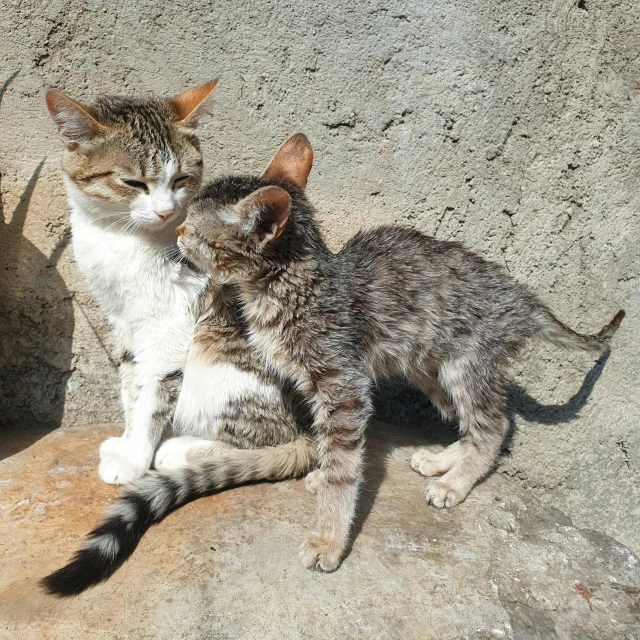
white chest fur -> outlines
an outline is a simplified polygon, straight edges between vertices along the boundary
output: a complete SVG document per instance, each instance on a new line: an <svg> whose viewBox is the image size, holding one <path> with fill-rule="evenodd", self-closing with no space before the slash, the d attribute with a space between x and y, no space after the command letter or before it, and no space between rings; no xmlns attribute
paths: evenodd
<svg viewBox="0 0 640 640"><path fill-rule="evenodd" d="M132 351L141 367L146 361L151 370L158 364L162 370L180 368L184 366L196 319L197 299L208 278L170 259L170 253L175 245L175 237L173 229L152 232L140 229L134 232L128 231L126 215L119 219L117 212L108 210L109 204L90 202L67 184L71 211L73 246L77 263L91 289L114 328L120 348Z"/></svg>

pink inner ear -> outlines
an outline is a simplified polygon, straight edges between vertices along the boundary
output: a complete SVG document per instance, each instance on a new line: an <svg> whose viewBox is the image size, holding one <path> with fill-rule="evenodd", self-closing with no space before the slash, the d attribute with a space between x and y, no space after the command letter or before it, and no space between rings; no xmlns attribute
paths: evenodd
<svg viewBox="0 0 640 640"><path fill-rule="evenodd" d="M206 109L208 99L216 88L219 80L213 80L169 99L168 101L176 111L177 115L178 121L186 126L196 126L198 118Z"/></svg>
<svg viewBox="0 0 640 640"><path fill-rule="evenodd" d="M304 134L299 133L288 139L278 151L263 174L263 178L276 180L291 184L301 189L306 187L307 179L312 167L313 159L313 152L308 139Z"/></svg>

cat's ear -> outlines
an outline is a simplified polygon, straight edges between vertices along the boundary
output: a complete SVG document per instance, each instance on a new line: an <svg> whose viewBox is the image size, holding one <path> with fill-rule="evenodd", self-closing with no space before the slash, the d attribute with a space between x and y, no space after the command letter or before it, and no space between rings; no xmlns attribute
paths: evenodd
<svg viewBox="0 0 640 640"><path fill-rule="evenodd" d="M291 184L303 190L306 186L308 176L312 167L313 159L313 152L308 139L304 134L298 133L291 137L282 145L269 164L262 177L268 180L276 180Z"/></svg>
<svg viewBox="0 0 640 640"><path fill-rule="evenodd" d="M198 125L198 118L208 112L213 92L218 84L218 80L214 80L180 94L167 100L177 114L177 120L176 124L195 129Z"/></svg>
<svg viewBox="0 0 640 640"><path fill-rule="evenodd" d="M280 236L286 225L291 209L291 198L288 192L280 187L272 186L266 186L255 191L237 203L234 208L241 218L244 227L256 243L261 246L276 239Z"/></svg>
<svg viewBox="0 0 640 640"><path fill-rule="evenodd" d="M61 92L51 89L46 92L46 103L49 111L58 129L62 141L70 150L74 150L81 144L88 142L97 135L105 132L107 128L99 123L84 105L70 98Z"/></svg>

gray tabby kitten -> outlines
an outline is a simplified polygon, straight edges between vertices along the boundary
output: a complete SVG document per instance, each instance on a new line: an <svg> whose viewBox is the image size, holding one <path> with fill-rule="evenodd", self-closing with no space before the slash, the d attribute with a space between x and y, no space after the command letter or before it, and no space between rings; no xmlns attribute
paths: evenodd
<svg viewBox="0 0 640 640"><path fill-rule="evenodd" d="M201 185L202 158L195 130L217 83L213 81L169 99L139 99L103 96L86 106L57 91L47 91L47 104L64 144L63 174L69 202L76 262L112 326L120 353L125 432L121 437L108 439L101 445L99 475L106 482L124 485L145 475L153 464L158 471L128 486L122 498L68 566L44 579L47 591L60 595L76 594L111 575L131 553L147 528L175 507L197 495L243 482L281 479L305 473L315 466L315 444L304 432L310 420L289 388L265 368L247 345L245 328L231 286L222 287L181 257L177 250L175 229L184 217L186 205Z"/></svg>
<svg viewBox="0 0 640 640"><path fill-rule="evenodd" d="M312 165L312 150L306 137L299 133L282 146L261 177L227 177L207 185L191 203L186 222L178 227L179 245L187 257L222 282L238 284L243 311L249 325L249 342L269 367L291 378L311 403L320 466L308 483L317 490L319 514L317 529L302 544L300 555L305 566L331 572L337 568L347 548L362 471L365 428L372 409L371 388L381 376L402 375L426 393L445 417L458 417L461 439L441 452L420 451L413 456L412 467L424 476L442 476L428 481L426 499L436 507L452 507L464 500L475 483L489 471L510 425L505 414L507 366L529 339L537 336L562 347L599 351L606 345L625 315L622 310L595 336L577 334L555 318L533 293L504 273L500 267L466 250L458 242L442 242L407 228L385 227L356 234L337 255L328 250L303 191Z"/></svg>

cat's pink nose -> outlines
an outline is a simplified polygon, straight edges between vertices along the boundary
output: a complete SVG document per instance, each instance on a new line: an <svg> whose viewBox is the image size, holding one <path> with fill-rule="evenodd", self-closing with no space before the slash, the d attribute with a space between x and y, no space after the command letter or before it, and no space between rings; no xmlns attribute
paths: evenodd
<svg viewBox="0 0 640 640"><path fill-rule="evenodd" d="M157 216L162 220L166 220L171 217L174 213L176 209L167 209L169 210L157 211L156 212Z"/></svg>

